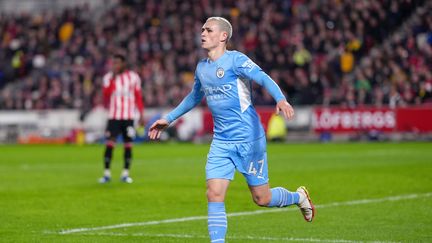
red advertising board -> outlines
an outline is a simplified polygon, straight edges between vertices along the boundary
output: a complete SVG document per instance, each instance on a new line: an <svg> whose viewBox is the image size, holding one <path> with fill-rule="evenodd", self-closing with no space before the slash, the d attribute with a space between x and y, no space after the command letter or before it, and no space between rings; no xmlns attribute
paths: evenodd
<svg viewBox="0 0 432 243"><path fill-rule="evenodd" d="M346 132L369 131L373 130L387 132L432 132L432 107L424 106L426 107L420 107L398 108L394 109L386 108L377 108L367 107L354 109L333 107L329 108L315 108L313 113L312 122L312 129L316 132L321 132L325 131L332 132Z"/></svg>
<svg viewBox="0 0 432 243"><path fill-rule="evenodd" d="M312 122L313 130L317 132L327 131L334 132L349 132L369 130L388 131L394 131L396 127L396 116L395 111L387 108L361 108L357 109L341 108L316 108L313 113Z"/></svg>
<svg viewBox="0 0 432 243"><path fill-rule="evenodd" d="M429 106L405 108L397 108L397 131L414 132L432 132L432 106Z"/></svg>

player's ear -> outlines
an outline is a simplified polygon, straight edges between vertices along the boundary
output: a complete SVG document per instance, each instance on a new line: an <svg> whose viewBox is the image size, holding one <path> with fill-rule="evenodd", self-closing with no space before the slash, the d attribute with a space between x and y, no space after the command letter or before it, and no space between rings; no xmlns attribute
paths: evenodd
<svg viewBox="0 0 432 243"><path fill-rule="evenodd" d="M226 42L228 37L228 33L226 32L222 32L222 37L221 42Z"/></svg>

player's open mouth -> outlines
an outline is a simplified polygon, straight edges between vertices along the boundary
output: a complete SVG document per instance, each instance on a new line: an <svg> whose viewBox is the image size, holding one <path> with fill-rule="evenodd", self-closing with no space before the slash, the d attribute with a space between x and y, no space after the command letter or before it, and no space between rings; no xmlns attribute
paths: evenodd
<svg viewBox="0 0 432 243"><path fill-rule="evenodd" d="M203 38L202 41L201 39L202 43L206 42Z"/></svg>

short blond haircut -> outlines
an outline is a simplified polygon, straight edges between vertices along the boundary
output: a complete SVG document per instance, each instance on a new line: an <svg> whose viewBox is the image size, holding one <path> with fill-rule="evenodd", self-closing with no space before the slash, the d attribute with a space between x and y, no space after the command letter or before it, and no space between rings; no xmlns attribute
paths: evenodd
<svg viewBox="0 0 432 243"><path fill-rule="evenodd" d="M226 40L226 42L228 42L232 36L232 26L230 22L226 19L222 17L211 17L207 19L206 22L211 21L215 21L217 22L220 29L221 30L225 32L227 32L228 36Z"/></svg>

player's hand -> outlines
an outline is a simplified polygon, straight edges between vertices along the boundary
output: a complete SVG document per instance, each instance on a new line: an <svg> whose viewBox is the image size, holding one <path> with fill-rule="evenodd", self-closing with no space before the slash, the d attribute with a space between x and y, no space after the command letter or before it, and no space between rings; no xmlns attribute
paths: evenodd
<svg viewBox="0 0 432 243"><path fill-rule="evenodd" d="M151 126L149 130L149 136L152 140L160 138L160 136L163 130L167 128L169 126L169 122L165 119L160 119L156 121L151 125Z"/></svg>
<svg viewBox="0 0 432 243"><path fill-rule="evenodd" d="M282 113L282 115L288 120L292 119L294 116L294 110L292 106L285 100L282 100L278 102L276 106L276 114L279 114L281 111Z"/></svg>

